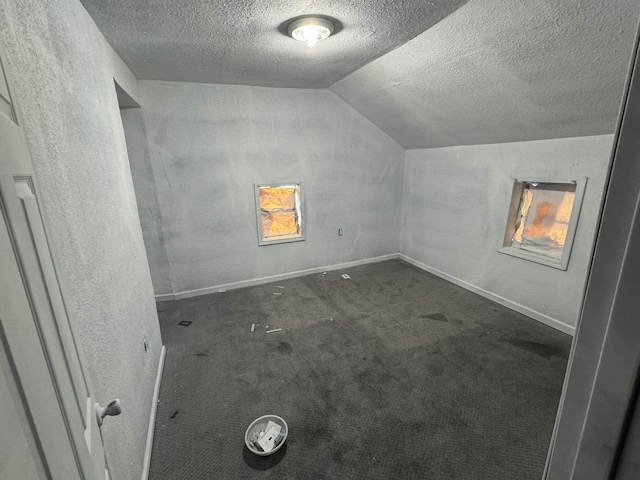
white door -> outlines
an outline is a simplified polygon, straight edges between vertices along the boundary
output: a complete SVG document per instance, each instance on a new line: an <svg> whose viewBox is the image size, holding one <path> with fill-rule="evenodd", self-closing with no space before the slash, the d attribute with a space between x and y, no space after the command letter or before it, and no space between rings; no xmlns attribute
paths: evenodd
<svg viewBox="0 0 640 480"><path fill-rule="evenodd" d="M86 479L91 480L104 479L107 474L101 435L97 422L90 384L83 366L82 356L76 345L60 289L41 214L38 191L24 132L20 126L7 65L5 47L0 43L0 367L4 385L13 386L10 394L15 408L9 409L10 418L0 420L1 436L11 435L4 427L20 425L21 432L16 433L16 443L25 445L26 450L14 445L13 451L0 451L0 472L3 478L28 478L33 475L60 480ZM2 471L8 469L28 468L29 472ZM24 461L15 461L15 455L22 456Z"/></svg>

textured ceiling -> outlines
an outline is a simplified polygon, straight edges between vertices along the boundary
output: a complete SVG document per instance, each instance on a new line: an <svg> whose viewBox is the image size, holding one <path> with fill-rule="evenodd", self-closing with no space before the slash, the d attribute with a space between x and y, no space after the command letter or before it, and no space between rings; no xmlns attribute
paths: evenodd
<svg viewBox="0 0 640 480"><path fill-rule="evenodd" d="M508 142L613 133L640 12L639 0L541 0L527 3L506 0L81 0L111 45L139 79L155 79L193 82L312 88L328 87L405 148L419 148ZM312 49L282 34L288 19L311 13L333 16L340 22L338 33Z"/></svg>
<svg viewBox="0 0 640 480"><path fill-rule="evenodd" d="M472 144L496 143L612 133L615 127L640 11L638 0L575 0L527 2L472 0L438 24L406 44L360 69L334 85L330 89L406 148L417 148Z"/></svg>
<svg viewBox="0 0 640 480"><path fill-rule="evenodd" d="M327 87L379 56L403 44L444 18L468 0L194 0L81 0L83 4L111 45L138 78L145 79L287 87L318 88ZM339 20L338 31L313 49L283 34L289 19L310 14L326 15Z"/></svg>

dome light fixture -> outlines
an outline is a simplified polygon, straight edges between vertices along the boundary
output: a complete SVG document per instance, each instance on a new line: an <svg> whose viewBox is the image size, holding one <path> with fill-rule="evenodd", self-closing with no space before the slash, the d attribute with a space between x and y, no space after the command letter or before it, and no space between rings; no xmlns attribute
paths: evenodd
<svg viewBox="0 0 640 480"><path fill-rule="evenodd" d="M317 17L305 17L289 23L288 32L294 39L305 42L312 48L316 43L329 37L334 30L334 24L330 21L326 19Z"/></svg>

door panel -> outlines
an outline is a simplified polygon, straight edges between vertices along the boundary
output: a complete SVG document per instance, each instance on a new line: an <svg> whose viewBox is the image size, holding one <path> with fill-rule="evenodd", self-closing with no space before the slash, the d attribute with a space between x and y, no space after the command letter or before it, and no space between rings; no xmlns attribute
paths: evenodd
<svg viewBox="0 0 640 480"><path fill-rule="evenodd" d="M0 43L0 100L9 106L0 112L0 208L2 220L0 227L0 333L6 352L7 364L14 366L12 373L17 392L13 399L23 410L40 462L48 477L63 480L83 479L94 480L105 478L105 461L101 435L97 422L89 379L69 321L41 211L37 186L24 133L20 126L20 116L12 97L12 85L7 65L3 60L6 56L4 46Z"/></svg>
<svg viewBox="0 0 640 480"><path fill-rule="evenodd" d="M24 407L32 424L37 427L37 432L33 432L42 454L42 461L48 474L54 479L76 479L80 477L75 456L70 443L64 441L67 427L57 399L56 390L51 378L50 367L41 345L40 334L36 326L31 303L24 288L23 280L3 214L0 224L0 266L2 274L0 276L0 321L8 352L9 362L13 364L18 377L19 389L23 391L26 401ZM14 402L20 402L21 398L16 398Z"/></svg>
<svg viewBox="0 0 640 480"><path fill-rule="evenodd" d="M62 373L57 380L63 390L73 392L75 398L66 399L70 407L67 414L74 417L79 417L80 422L84 424L83 415L83 408L87 393L82 370L77 355L72 354L76 348L67 322L55 322L53 318L66 318L67 314L59 292L55 287L57 280L48 247L39 209L33 189L32 179L28 177L17 177L15 181L15 189L23 209L22 213L25 221L24 228L29 232L31 243L23 248L18 246L24 262L29 261L35 262L26 271L34 272L34 278L28 279L33 286L37 285L43 293L47 295L36 302L36 308L40 310L40 317L51 317L49 322L42 322L41 328L46 331L44 338L48 339L50 355L60 355L53 360L65 366ZM27 250L31 250L35 255L32 259ZM73 406L77 407L77 411L70 411Z"/></svg>
<svg viewBox="0 0 640 480"><path fill-rule="evenodd" d="M13 401L17 396L12 373L5 354L3 343L0 341L0 405L2 405L3 413L0 417L0 432L11 432L11 434L0 434L0 478L5 479L38 480L46 477L35 443L21 405Z"/></svg>

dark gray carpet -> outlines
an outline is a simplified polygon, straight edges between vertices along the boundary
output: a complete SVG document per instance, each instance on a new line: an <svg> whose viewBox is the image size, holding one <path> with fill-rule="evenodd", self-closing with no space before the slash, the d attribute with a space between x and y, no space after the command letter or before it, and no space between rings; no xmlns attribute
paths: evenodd
<svg viewBox="0 0 640 480"><path fill-rule="evenodd" d="M541 478L570 347L570 337L398 260L313 275L265 285L159 304L159 316L167 355L160 395L150 473L150 479L466 479L505 480ZM290 434L282 449L271 457L256 457L244 445L244 432L252 420L266 414L280 415L288 422ZM255 333L250 332L252 322L258 324ZM267 328L281 331L265 334Z"/></svg>

